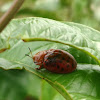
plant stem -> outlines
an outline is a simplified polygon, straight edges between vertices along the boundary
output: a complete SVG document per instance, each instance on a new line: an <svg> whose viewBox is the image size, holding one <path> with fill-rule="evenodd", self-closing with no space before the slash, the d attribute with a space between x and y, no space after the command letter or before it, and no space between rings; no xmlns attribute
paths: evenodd
<svg viewBox="0 0 100 100"><path fill-rule="evenodd" d="M83 49L72 44L63 42L61 41L55 40L44 38L23 38L21 39L25 42L38 41L48 41L52 42L59 43L66 45L67 45L74 48L83 52L91 57L96 60L100 67L100 61L97 57L93 55L89 52Z"/></svg>
<svg viewBox="0 0 100 100"><path fill-rule="evenodd" d="M25 0L15 0L14 2L7 12L1 17L0 22L0 32L3 30L10 21L14 16L17 12L19 8L20 8L24 1Z"/></svg>

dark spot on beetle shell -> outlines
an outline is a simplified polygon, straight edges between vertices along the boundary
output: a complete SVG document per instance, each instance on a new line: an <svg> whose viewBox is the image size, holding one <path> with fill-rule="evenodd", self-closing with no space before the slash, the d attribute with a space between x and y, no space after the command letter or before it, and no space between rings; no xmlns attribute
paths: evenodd
<svg viewBox="0 0 100 100"><path fill-rule="evenodd" d="M67 64L69 61L70 60L66 60Z"/></svg>
<svg viewBox="0 0 100 100"><path fill-rule="evenodd" d="M58 64L57 66L58 70L60 68Z"/></svg>
<svg viewBox="0 0 100 100"><path fill-rule="evenodd" d="M64 56L63 58L62 56L62 60L65 60Z"/></svg>
<svg viewBox="0 0 100 100"><path fill-rule="evenodd" d="M45 61L45 64L47 64L47 61Z"/></svg>
<svg viewBox="0 0 100 100"><path fill-rule="evenodd" d="M63 51L59 50L59 54L60 53Z"/></svg>
<svg viewBox="0 0 100 100"><path fill-rule="evenodd" d="M70 60L69 56L67 59L67 62L71 61Z"/></svg>
<svg viewBox="0 0 100 100"><path fill-rule="evenodd" d="M45 63L47 62L46 60Z"/></svg>
<svg viewBox="0 0 100 100"><path fill-rule="evenodd" d="M61 68L61 71L64 71L64 68Z"/></svg>
<svg viewBox="0 0 100 100"><path fill-rule="evenodd" d="M51 58L52 57L48 57L47 60L50 60Z"/></svg>
<svg viewBox="0 0 100 100"><path fill-rule="evenodd" d="M57 54L56 57L60 57L61 55L62 54Z"/></svg>
<svg viewBox="0 0 100 100"><path fill-rule="evenodd" d="M53 61L50 59L47 61L50 63Z"/></svg>
<svg viewBox="0 0 100 100"><path fill-rule="evenodd" d="M48 66L49 64L49 62L45 61L45 65Z"/></svg>
<svg viewBox="0 0 100 100"><path fill-rule="evenodd" d="M52 62L56 62L57 57L52 57L54 58L50 59Z"/></svg>
<svg viewBox="0 0 100 100"><path fill-rule="evenodd" d="M72 62L72 66L74 69L74 64Z"/></svg>
<svg viewBox="0 0 100 100"><path fill-rule="evenodd" d="M70 66L68 63L66 67L69 68Z"/></svg>

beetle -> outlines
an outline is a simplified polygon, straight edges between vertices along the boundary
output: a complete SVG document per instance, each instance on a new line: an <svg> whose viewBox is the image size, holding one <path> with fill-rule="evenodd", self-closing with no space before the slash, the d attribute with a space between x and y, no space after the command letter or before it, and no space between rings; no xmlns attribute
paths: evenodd
<svg viewBox="0 0 100 100"><path fill-rule="evenodd" d="M33 56L31 51L29 47L29 51L30 50L32 57L30 57L34 60L33 61L35 64L40 66L40 67L35 69L40 70L42 68L44 68L48 70L49 71L56 73L68 73L72 72L76 69L77 65L77 63L74 57L69 53L63 50L59 49L52 49L41 51L40 51ZM28 54L27 56L29 56Z"/></svg>

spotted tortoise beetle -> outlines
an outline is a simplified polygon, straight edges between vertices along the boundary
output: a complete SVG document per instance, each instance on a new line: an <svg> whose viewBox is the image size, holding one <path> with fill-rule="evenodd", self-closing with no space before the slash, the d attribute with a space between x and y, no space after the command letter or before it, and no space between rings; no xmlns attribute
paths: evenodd
<svg viewBox="0 0 100 100"><path fill-rule="evenodd" d="M33 61L35 64L40 66L40 67L35 69L40 70L42 68L44 68L48 70L49 71L56 73L68 73L72 72L76 69L77 65L77 63L74 57L69 53L63 50L57 49L52 49L41 51L37 53L33 56L31 51L29 47L29 51L30 50L32 57L30 57L34 60ZM29 56L28 54L27 56Z"/></svg>

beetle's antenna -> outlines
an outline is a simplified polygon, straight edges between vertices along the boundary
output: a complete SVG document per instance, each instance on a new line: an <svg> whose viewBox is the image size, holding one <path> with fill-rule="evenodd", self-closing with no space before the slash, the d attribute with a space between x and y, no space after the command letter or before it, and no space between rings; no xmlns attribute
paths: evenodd
<svg viewBox="0 0 100 100"><path fill-rule="evenodd" d="M31 56L30 56L27 54L25 54L25 56L29 56L29 57L33 58L32 52L30 48L28 47L31 54Z"/></svg>
<svg viewBox="0 0 100 100"><path fill-rule="evenodd" d="M32 57L30 58L33 58L32 52L30 48L28 47Z"/></svg>
<svg viewBox="0 0 100 100"><path fill-rule="evenodd" d="M27 54L24 55L27 56L28 56L32 58L32 57Z"/></svg>

